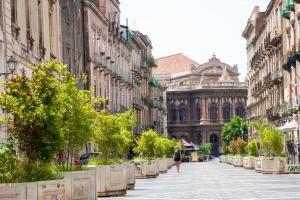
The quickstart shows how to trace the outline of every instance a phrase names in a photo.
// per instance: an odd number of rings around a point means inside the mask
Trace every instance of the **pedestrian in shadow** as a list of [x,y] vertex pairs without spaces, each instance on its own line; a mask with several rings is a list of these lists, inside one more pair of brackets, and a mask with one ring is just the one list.
[[176,167],[177,171],[177,173],[179,173],[180,167],[181,162],[182,158],[179,146],[176,146],[174,154],[173,159],[175,162]]

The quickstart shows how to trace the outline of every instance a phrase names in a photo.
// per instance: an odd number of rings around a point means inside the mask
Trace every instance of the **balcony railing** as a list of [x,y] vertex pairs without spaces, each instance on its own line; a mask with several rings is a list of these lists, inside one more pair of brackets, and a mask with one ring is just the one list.
[[188,82],[181,84],[175,83],[167,85],[170,91],[183,91],[188,90],[205,89],[247,89],[247,83],[245,82],[237,82],[211,83],[202,83],[198,81],[194,82]]
[[135,97],[133,99],[133,106],[137,107],[141,107],[140,108],[144,106],[144,103],[141,98]]

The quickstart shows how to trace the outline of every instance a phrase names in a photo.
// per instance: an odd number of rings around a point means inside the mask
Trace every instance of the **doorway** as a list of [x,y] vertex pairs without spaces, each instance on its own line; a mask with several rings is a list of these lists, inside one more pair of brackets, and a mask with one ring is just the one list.
[[217,134],[212,134],[210,137],[210,142],[212,145],[211,155],[216,157],[219,156],[219,139]]

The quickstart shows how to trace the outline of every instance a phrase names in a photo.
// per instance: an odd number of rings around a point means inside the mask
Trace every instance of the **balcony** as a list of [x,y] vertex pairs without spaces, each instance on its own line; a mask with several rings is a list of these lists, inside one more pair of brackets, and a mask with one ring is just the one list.
[[275,106],[277,107],[272,107],[266,110],[267,118],[268,120],[273,121],[280,119],[280,114],[279,114],[281,107],[279,106]]
[[279,70],[276,70],[272,71],[271,76],[271,80],[274,85],[278,85],[282,80],[282,75],[281,70],[277,69]]
[[273,29],[271,32],[271,36],[270,41],[271,45],[273,45],[275,47],[279,44],[281,43],[281,39],[282,35],[281,30],[280,30],[276,28],[277,29]]
[[149,82],[152,87],[158,87],[158,82],[156,78],[155,80],[155,76],[154,78],[153,76],[149,78]]
[[290,56],[287,58],[287,62],[282,65],[282,68],[286,71],[290,72],[290,71],[293,66],[295,67],[296,65],[296,61],[298,61],[299,63],[300,59],[300,49],[299,51],[294,53]]
[[153,102],[153,100],[150,95],[145,95],[143,96],[142,97],[143,102],[144,100],[144,104],[150,106]]
[[144,103],[141,98],[135,97],[133,99],[133,107],[136,108],[142,109],[144,107]]
[[290,18],[291,11],[292,12],[296,11],[295,10],[294,0],[286,0],[286,4],[285,7],[281,12],[281,17],[282,17],[289,20]]

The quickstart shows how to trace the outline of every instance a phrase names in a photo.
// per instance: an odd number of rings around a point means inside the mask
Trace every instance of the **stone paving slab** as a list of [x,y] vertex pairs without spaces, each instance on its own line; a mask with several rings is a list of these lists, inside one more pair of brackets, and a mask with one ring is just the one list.
[[[175,166],[165,174],[160,175],[157,179],[153,179],[137,180],[136,185],[136,189],[128,191],[127,195],[123,197],[118,197],[104,198],[110,200],[181,200],[185,199],[190,200],[300,200],[300,175],[285,174],[281,175],[265,174],[257,173],[252,170],[248,170],[241,168],[236,168],[228,164],[220,163],[216,160],[208,162],[194,163],[183,163],[180,174],[175,172]],[[103,198],[98,198],[99,200]]]

